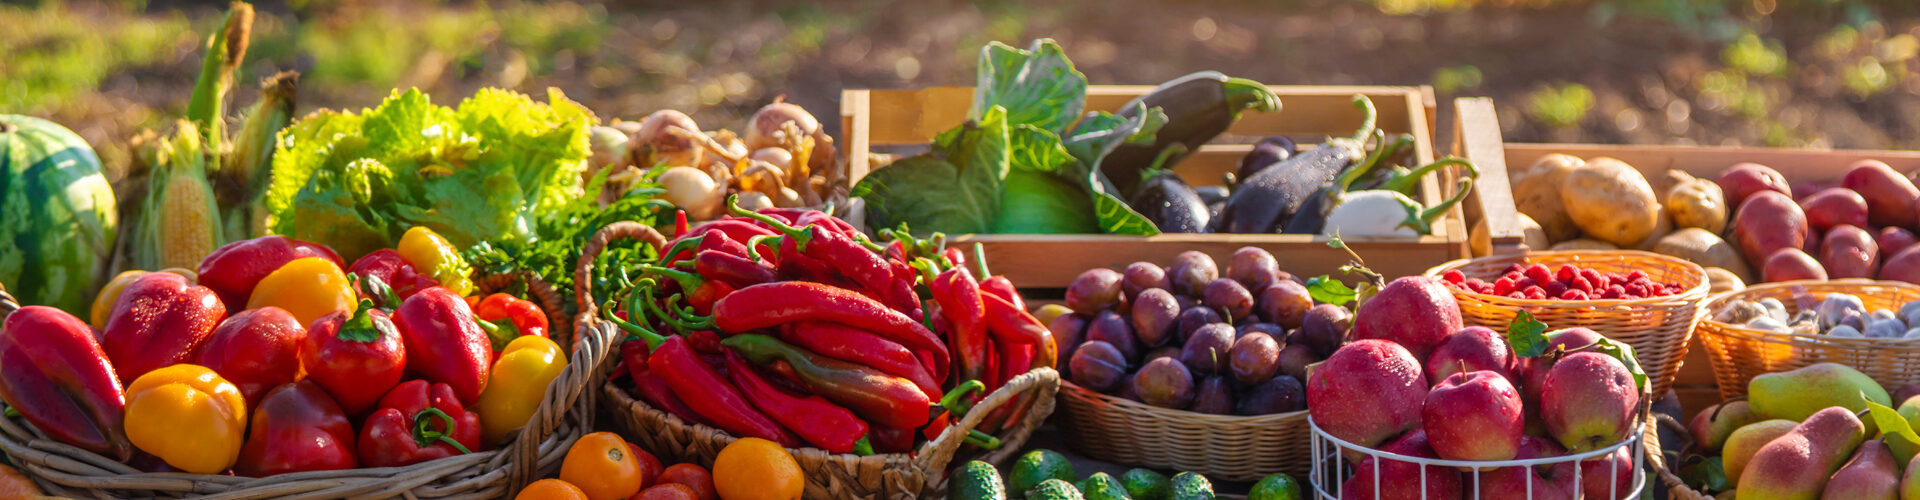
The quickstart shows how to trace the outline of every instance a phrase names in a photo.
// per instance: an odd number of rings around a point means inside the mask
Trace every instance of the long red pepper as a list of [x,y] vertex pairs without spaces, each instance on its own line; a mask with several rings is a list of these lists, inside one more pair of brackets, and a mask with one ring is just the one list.
[[903,345],[866,331],[838,324],[814,321],[804,321],[781,326],[779,338],[794,345],[831,358],[867,365],[888,374],[908,379],[931,398],[938,398],[942,392],[939,386],[920,361]]
[[952,325],[948,338],[949,345],[957,354],[954,363],[958,380],[987,380],[988,335],[986,319],[987,311],[978,285],[964,268],[954,268],[938,274],[929,284],[932,297],[940,306],[940,312]]
[[647,344],[638,337],[628,337],[621,345],[621,356],[640,398],[651,406],[679,417],[684,420],[705,425],[712,425],[700,418],[666,385],[665,381],[652,374],[647,362],[649,354]]
[[[917,298],[913,298],[910,287],[902,294],[893,272],[893,268],[882,256],[858,242],[832,225],[816,219],[801,228],[782,223],[767,216],[742,209],[729,200],[729,208],[735,215],[759,219],[763,224],[784,235],[801,254],[826,263],[841,275],[851,279],[870,295],[877,297],[888,306],[907,314],[910,318],[918,316],[920,307]],[[787,245],[783,241],[781,259],[787,259]]]
[[696,415],[737,436],[757,437],[774,441],[786,447],[799,447],[799,440],[753,406],[746,397],[713,367],[705,363],[693,349],[679,336],[663,337],[633,323],[617,321],[619,325],[648,343],[651,351],[646,364],[651,376],[658,376]]
[[710,251],[716,251],[743,257],[749,254],[747,246],[742,242],[734,240],[727,233],[717,230],[711,230],[701,237],[700,242],[695,248],[695,254]]
[[700,251],[694,258],[695,270],[699,275],[710,280],[718,280],[737,288],[775,281],[775,276],[773,270],[745,257],[718,251]]
[[986,310],[987,328],[996,341],[1037,346],[1037,350],[1029,368],[1048,367],[1054,366],[1057,359],[1057,346],[1049,330],[1030,314],[996,295],[990,294],[983,294]]
[[761,284],[742,288],[722,299],[714,305],[713,323],[721,330],[728,333],[742,333],[800,321],[813,320],[843,324],[874,333],[898,342],[919,354],[928,353],[930,373],[945,373],[951,355],[946,345],[927,327],[901,313],[856,292],[823,284],[791,281]]
[[933,400],[902,378],[890,376],[869,367],[823,357],[766,335],[742,334],[726,338],[721,343],[757,365],[768,365],[778,361],[787,362],[794,374],[809,391],[846,407],[873,424],[909,429],[920,427],[929,421]]
[[758,374],[739,354],[728,351],[726,355],[727,374],[752,403],[807,442],[833,453],[851,453],[863,447],[868,455],[872,449],[863,442],[868,432],[868,425],[846,409],[836,405],[817,395],[802,396],[794,395],[776,387]]

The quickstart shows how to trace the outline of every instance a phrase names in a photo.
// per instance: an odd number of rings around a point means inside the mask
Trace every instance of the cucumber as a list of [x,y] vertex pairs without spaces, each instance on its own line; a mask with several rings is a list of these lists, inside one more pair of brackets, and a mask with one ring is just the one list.
[[1006,500],[1007,495],[999,475],[993,466],[982,461],[974,460],[955,470],[949,480],[948,489],[949,498],[955,500]]

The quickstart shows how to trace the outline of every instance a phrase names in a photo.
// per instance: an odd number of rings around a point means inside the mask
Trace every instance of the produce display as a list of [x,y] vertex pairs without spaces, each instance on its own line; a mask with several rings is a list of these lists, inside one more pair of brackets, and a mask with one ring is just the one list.
[[235,241],[212,251],[194,271],[127,271],[95,298],[93,325],[59,309],[31,304],[7,315],[0,332],[0,400],[53,439],[147,470],[264,477],[294,472],[408,465],[492,448],[528,422],[548,386],[568,363],[566,352],[546,337],[547,317],[538,307],[510,294],[466,297],[449,286],[471,288],[455,248],[428,228],[407,229],[397,248],[368,253],[349,266],[329,247],[278,235]]
[[[1024,310],[1022,299],[1005,277],[993,276],[978,256],[971,261],[958,249],[944,249],[936,240],[915,240],[896,232],[886,246],[870,241],[842,220],[820,211],[771,208],[751,212],[728,200],[729,216],[698,226],[681,226],[656,262],[634,265],[636,280],[605,309],[606,318],[632,334],[620,348],[629,390],[654,408],[743,437],[762,438],[790,448],[809,446],[835,453],[905,453],[917,449],[916,441],[935,437],[986,395],[1027,370],[1056,365],[1057,349],[1045,326]],[[1026,405],[1001,406],[967,441],[986,450],[999,446],[992,433],[1019,420]]]
[[1686,427],[1688,435],[1674,469],[1689,487],[1711,494],[1750,498],[1812,498],[1835,499],[1902,498],[1920,494],[1920,470],[1912,459],[1920,449],[1920,437],[1913,430],[1920,422],[1920,400],[1912,399],[1920,387],[1901,388],[1895,396],[1858,370],[1837,363],[1818,363],[1794,370],[1754,377],[1748,385],[1748,397],[1701,409]]
[[637,122],[616,121],[608,126],[594,126],[592,167],[583,178],[605,169],[608,182],[598,194],[602,200],[616,199],[637,185],[636,180],[652,176],[665,188],[661,198],[686,211],[691,219],[705,221],[724,215],[724,201],[731,195],[739,195],[739,204],[750,209],[821,207],[828,201],[845,201],[844,182],[833,141],[821,128],[819,120],[800,107],[778,100],[763,107],[748,120],[744,135],[726,129],[704,133],[687,114],[674,110],[660,110]]
[[9,222],[0,226],[0,240],[11,244],[0,249],[0,283],[8,283],[23,302],[53,306],[74,314],[83,314],[90,290],[107,277],[120,222],[115,195],[102,173],[100,162],[94,152],[77,134],[51,122],[27,116],[0,115],[0,202],[0,217]]
[[1601,458],[1536,467],[1507,467],[1496,461],[1549,458],[1606,449],[1635,436],[1647,381],[1628,347],[1583,327],[1547,332],[1546,326],[1523,314],[1502,334],[1480,327],[1461,328],[1460,309],[1442,283],[1422,276],[1394,279],[1356,309],[1353,339],[1309,372],[1306,382],[1308,411],[1319,432],[1362,448],[1414,457],[1490,463],[1475,469],[1429,466],[1348,451],[1335,460],[1350,460],[1353,476],[1326,478],[1337,482],[1341,498],[1421,498],[1464,498],[1476,480],[1481,492],[1532,492],[1533,498],[1624,498],[1633,492],[1635,467],[1629,447],[1618,447]]
[[1501,276],[1490,283],[1479,278],[1466,278],[1462,271],[1454,270],[1443,274],[1441,281],[1451,288],[1476,293],[1509,297],[1519,299],[1545,300],[1636,299],[1673,295],[1684,291],[1678,283],[1653,282],[1644,271],[1603,273],[1569,264],[1552,269],[1537,263],[1529,265],[1515,263],[1502,272]]
[[[1182,471],[1171,478],[1148,469],[1131,469],[1117,478],[1105,473],[1095,473],[1080,479],[1068,458],[1050,450],[1038,449],[1024,455],[1009,467],[1005,478],[990,464],[974,460],[957,467],[948,483],[948,497],[955,500],[1002,500],[1010,498],[1023,498],[1031,500],[1199,500],[1216,498],[1213,486],[1204,475]],[[1250,500],[1292,500],[1304,498],[1302,484],[1286,474],[1273,474],[1256,483],[1246,497]]]
[[1279,268],[1273,255],[1257,247],[1236,250],[1224,271],[1210,256],[1199,252],[1184,252],[1165,268],[1146,262],[1132,263],[1122,272],[1101,268],[1085,271],[1066,292],[1066,309],[1049,321],[1049,328],[1064,352],[1062,369],[1078,386],[1155,406],[1211,414],[1261,415],[1305,410],[1304,383],[1308,365],[1319,362],[1345,342],[1354,315],[1342,306],[1316,302],[1307,287]]

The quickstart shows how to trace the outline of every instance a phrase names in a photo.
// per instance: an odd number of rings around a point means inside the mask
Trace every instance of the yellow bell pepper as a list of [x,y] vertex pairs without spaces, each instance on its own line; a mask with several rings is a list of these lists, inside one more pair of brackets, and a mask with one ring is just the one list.
[[319,257],[305,257],[288,262],[261,279],[249,298],[246,309],[257,309],[269,306],[279,307],[290,313],[303,325],[309,325],[333,312],[355,310],[357,297],[345,273],[331,260]]
[[243,444],[247,422],[245,402],[238,388],[208,368],[190,364],[177,364],[145,373],[128,386],[125,425],[126,434],[134,446],[185,472],[201,474],[218,474],[234,464]]
[[434,278],[440,285],[461,296],[471,295],[474,288],[470,278],[471,268],[459,255],[459,249],[446,239],[429,228],[422,226],[415,226],[406,231],[397,245],[396,252],[420,273]]
[[568,364],[568,357],[556,343],[545,337],[527,335],[518,337],[507,345],[492,368],[489,382],[479,398],[474,411],[480,415],[483,438],[492,445],[498,445],[509,433],[524,426],[542,402],[546,389]]
[[[90,308],[89,323],[95,330],[104,330],[115,303],[128,284],[149,272],[140,270],[129,270],[120,273],[113,278],[100,290]],[[191,280],[197,280],[197,272],[179,268],[169,268],[159,271],[181,275]]]

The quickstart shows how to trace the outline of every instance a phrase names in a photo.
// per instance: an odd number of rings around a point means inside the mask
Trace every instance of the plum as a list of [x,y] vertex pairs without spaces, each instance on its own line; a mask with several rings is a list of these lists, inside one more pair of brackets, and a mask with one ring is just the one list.
[[1253,311],[1254,299],[1249,290],[1236,280],[1221,278],[1213,281],[1203,288],[1201,304],[1219,311],[1222,316],[1237,322],[1245,318]]
[[1219,415],[1231,414],[1234,409],[1233,395],[1225,378],[1217,375],[1205,377],[1198,386],[1194,400],[1188,410],[1200,413]]
[[1782,248],[1765,260],[1762,269],[1763,282],[1775,282],[1806,279],[1823,280],[1828,278],[1826,271],[1817,260],[1798,248]]
[[1772,168],[1761,164],[1747,162],[1733,165],[1723,172],[1715,181],[1724,191],[1728,206],[1739,207],[1749,196],[1762,191],[1773,191],[1787,196],[1791,199],[1792,191],[1784,176]]
[[1888,226],[1911,227],[1915,222],[1914,202],[1920,199],[1920,190],[1909,179],[1895,171],[1885,163],[1875,159],[1863,159],[1852,164],[1841,180],[1841,185],[1856,192],[1866,201],[1869,222],[1876,226]]
[[1306,314],[1313,306],[1312,297],[1303,284],[1289,280],[1280,282],[1268,287],[1260,293],[1256,301],[1256,307],[1261,318],[1268,322],[1276,323],[1288,328],[1298,328],[1302,326]]
[[1142,348],[1128,321],[1112,311],[1100,311],[1088,325],[1085,336],[1086,341],[1105,341],[1121,352],[1126,360],[1131,363],[1139,360],[1142,353]]
[[1299,379],[1291,376],[1277,376],[1265,382],[1249,388],[1241,395],[1236,410],[1237,414],[1250,416],[1292,412],[1304,410],[1306,406],[1305,389]]
[[1214,323],[1203,327],[1195,331],[1184,343],[1179,357],[1181,362],[1197,374],[1208,375],[1219,373],[1228,365],[1230,351],[1234,342],[1234,329],[1225,323]]
[[1133,301],[1131,314],[1136,334],[1144,345],[1149,347],[1162,345],[1172,335],[1180,310],[1179,305],[1172,294],[1163,289],[1153,288],[1142,291]]
[[1231,256],[1226,271],[1227,276],[1243,285],[1247,290],[1256,293],[1281,280],[1291,280],[1291,276],[1280,270],[1274,256],[1264,249],[1249,246],[1238,249]]
[[1075,313],[1069,313],[1058,316],[1048,323],[1048,328],[1054,340],[1059,354],[1059,358],[1063,364],[1073,356],[1075,350],[1083,340],[1089,321],[1088,316]]
[[1309,347],[1299,344],[1288,344],[1283,347],[1278,355],[1277,360],[1281,373],[1304,380],[1307,374],[1308,366],[1321,361],[1325,358],[1320,356]]
[[1267,335],[1277,342],[1282,341],[1290,336],[1289,332],[1283,327],[1279,325],[1271,323],[1245,323],[1236,327],[1236,337],[1244,337],[1254,333],[1259,333]]
[[1104,268],[1095,268],[1084,272],[1071,283],[1065,293],[1065,304],[1077,313],[1092,315],[1103,310],[1116,309],[1124,303],[1121,285],[1122,277],[1120,273]]
[[1859,194],[1847,188],[1834,187],[1820,191],[1799,202],[1812,229],[1816,231],[1825,231],[1835,226],[1846,225],[1865,227],[1868,222],[1869,209],[1866,199]]
[[1229,369],[1236,380],[1244,384],[1252,385],[1263,382],[1273,377],[1279,370],[1279,355],[1282,347],[1271,337],[1266,335],[1247,335],[1235,340],[1229,351]]
[[1170,285],[1169,289],[1175,293],[1193,296],[1199,296],[1208,284],[1219,278],[1219,269],[1213,258],[1204,253],[1196,251],[1186,251],[1177,255],[1172,264],[1167,269],[1166,274]]
[[1110,344],[1100,341],[1089,341],[1078,350],[1070,361],[1070,376],[1074,383],[1095,391],[1108,392],[1114,389],[1128,374],[1127,369],[1128,365],[1120,351]]
[[1124,269],[1123,274],[1122,290],[1127,300],[1132,301],[1140,293],[1147,289],[1155,288],[1164,289],[1169,288],[1166,272],[1159,266],[1149,262],[1133,262]]
[[1162,358],[1177,358],[1181,352],[1181,348],[1177,346],[1168,345],[1156,348],[1148,352],[1142,360],[1143,363],[1153,361],[1151,360]]
[[1329,304],[1320,304],[1312,307],[1305,316],[1300,327],[1297,331],[1301,337],[1300,342],[1312,348],[1315,354],[1321,357],[1329,356],[1346,342],[1353,320],[1353,313],[1345,307]]
[[1212,309],[1199,306],[1192,306],[1182,310],[1176,321],[1176,335],[1171,341],[1176,344],[1184,344],[1194,331],[1210,324],[1223,322],[1224,320],[1219,314]]
[[1850,225],[1842,225],[1834,227],[1823,236],[1818,259],[1831,279],[1856,278],[1872,278],[1877,274],[1879,265],[1879,248],[1873,236],[1863,229]]
[[1787,195],[1769,191],[1762,191],[1754,194],[1741,204],[1735,215],[1732,227],[1734,241],[1752,266],[1764,268],[1767,260],[1779,250],[1788,248],[1799,249],[1805,247],[1811,234],[1806,215]]
[[1173,358],[1161,358],[1145,364],[1133,377],[1133,388],[1143,402],[1150,405],[1175,409],[1185,409],[1195,397],[1195,381],[1187,367]]

